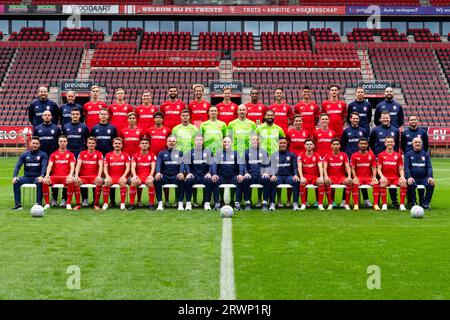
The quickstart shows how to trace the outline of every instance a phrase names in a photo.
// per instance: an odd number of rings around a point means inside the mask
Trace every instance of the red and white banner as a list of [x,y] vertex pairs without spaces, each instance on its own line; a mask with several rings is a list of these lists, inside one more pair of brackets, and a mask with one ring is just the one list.
[[32,132],[32,127],[30,126],[0,126],[0,144],[25,144],[26,142],[26,138],[27,136],[31,136]]
[[262,16],[275,15],[290,15],[305,16],[318,15],[323,16],[342,15],[346,14],[346,6],[239,6],[220,6],[188,5],[184,6],[168,5],[164,6],[152,5],[119,5],[119,12],[122,14],[138,14],[161,15],[245,15],[258,15]]
[[450,144],[450,127],[429,127],[428,129],[429,143],[431,145],[436,145],[443,146],[441,145],[449,146]]

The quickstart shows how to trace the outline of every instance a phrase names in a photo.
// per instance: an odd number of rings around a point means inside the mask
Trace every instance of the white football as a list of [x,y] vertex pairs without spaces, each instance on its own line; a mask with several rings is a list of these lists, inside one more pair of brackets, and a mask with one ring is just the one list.
[[233,216],[234,212],[233,208],[232,207],[228,205],[224,205],[220,210],[221,216],[223,218],[231,218]]
[[424,209],[420,206],[416,205],[412,207],[410,211],[411,215],[411,217],[416,218],[422,218],[424,215]]
[[36,204],[31,208],[30,213],[32,217],[43,217],[44,213],[44,208],[40,205]]

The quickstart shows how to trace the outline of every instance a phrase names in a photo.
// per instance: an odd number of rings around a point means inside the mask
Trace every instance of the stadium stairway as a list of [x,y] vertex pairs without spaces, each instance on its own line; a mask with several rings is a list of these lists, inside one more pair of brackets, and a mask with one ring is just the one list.
[[447,77],[442,64],[436,52],[436,50],[434,50],[432,51],[434,56],[439,70],[440,70],[441,76],[443,80],[443,81],[450,89],[450,85]]
[[219,67],[219,80],[222,81],[232,81],[233,79],[233,68],[231,60],[221,60]]
[[359,58],[361,61],[361,72],[363,80],[367,81],[374,80],[375,78],[371,62],[369,56],[368,50],[356,50]]

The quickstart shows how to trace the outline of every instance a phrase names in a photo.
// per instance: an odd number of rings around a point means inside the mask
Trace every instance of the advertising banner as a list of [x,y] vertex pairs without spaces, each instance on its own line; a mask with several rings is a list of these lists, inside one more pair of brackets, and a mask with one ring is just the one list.
[[213,93],[222,93],[223,89],[227,87],[231,88],[232,93],[238,93],[242,92],[242,84],[240,81],[224,82],[214,81],[210,83],[210,92]]
[[381,81],[375,80],[373,81],[360,81],[358,82],[358,86],[363,87],[365,91],[365,93],[371,93],[384,92],[384,91],[387,87],[391,87],[391,82],[389,81]]
[[32,127],[30,126],[0,126],[0,144],[10,144],[8,145],[17,144],[25,144],[26,142],[26,136],[32,134]]
[[70,91],[68,90],[79,92],[89,92],[91,87],[94,85],[92,80],[62,80],[60,86],[60,90],[63,91]]
[[450,127],[429,127],[428,129],[429,143],[430,145],[449,146],[450,144]]
[[402,16],[423,15],[450,15],[450,7],[434,7],[412,6],[379,6],[379,13],[375,7],[377,6],[369,6],[371,7],[363,6],[347,6],[346,13],[348,15],[371,15],[375,14],[386,15],[398,15]]
[[258,15],[262,16],[266,15],[296,15],[300,16],[317,15],[324,16],[341,15],[345,15],[346,11],[346,6],[220,6],[188,5],[184,6],[168,5],[164,6],[152,5],[138,5],[134,6],[120,5],[120,13],[127,14],[171,15],[200,15],[204,14],[211,15]]
[[119,12],[119,6],[117,5],[63,5],[63,6],[62,10],[64,14],[76,14],[74,13],[81,14],[118,14]]

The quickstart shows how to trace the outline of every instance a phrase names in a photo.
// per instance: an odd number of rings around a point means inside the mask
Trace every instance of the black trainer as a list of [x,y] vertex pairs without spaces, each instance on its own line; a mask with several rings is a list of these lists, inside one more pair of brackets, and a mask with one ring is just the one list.
[[14,208],[10,209],[16,211],[23,210],[23,208],[21,204],[16,205]]
[[262,211],[268,211],[268,207],[267,203],[263,203],[262,206]]
[[245,211],[251,211],[251,207],[250,203],[246,203],[245,206]]
[[131,211],[135,209],[135,206],[134,205],[130,205],[127,207],[128,208],[126,209]]
[[153,205],[149,205],[148,208],[149,210],[154,211],[155,210],[155,206]]
[[111,201],[109,205],[109,208],[113,208],[117,207],[117,205],[115,201]]

